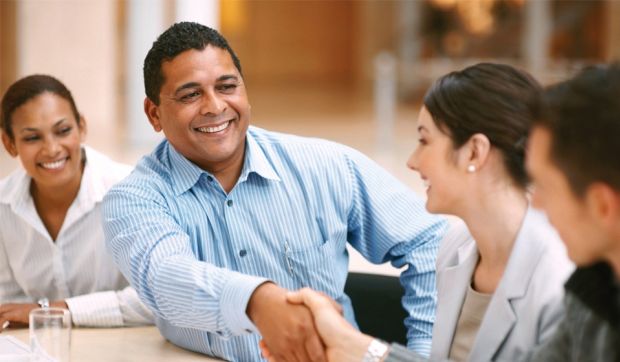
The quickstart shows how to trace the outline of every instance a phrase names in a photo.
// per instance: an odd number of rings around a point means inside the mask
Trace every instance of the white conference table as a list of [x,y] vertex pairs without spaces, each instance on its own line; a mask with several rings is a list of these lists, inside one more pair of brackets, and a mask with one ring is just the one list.
[[[163,338],[155,326],[146,327],[114,328],[72,328],[71,346],[71,362],[123,362],[146,361],[173,361],[177,362],[210,361],[221,361],[204,355],[183,349],[172,344]],[[11,335],[29,345],[29,329],[8,329],[3,331],[2,335]]]

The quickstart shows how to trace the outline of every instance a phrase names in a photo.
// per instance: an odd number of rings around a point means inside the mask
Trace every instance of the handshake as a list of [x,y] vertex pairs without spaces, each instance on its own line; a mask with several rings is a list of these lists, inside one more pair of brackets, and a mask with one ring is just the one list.
[[263,339],[259,344],[263,355],[269,362],[292,361],[324,361],[357,362],[362,361],[373,338],[362,333],[352,326],[344,319],[340,305],[324,294],[305,288],[292,293],[271,283],[265,283],[257,288],[248,303],[247,314],[261,332]]

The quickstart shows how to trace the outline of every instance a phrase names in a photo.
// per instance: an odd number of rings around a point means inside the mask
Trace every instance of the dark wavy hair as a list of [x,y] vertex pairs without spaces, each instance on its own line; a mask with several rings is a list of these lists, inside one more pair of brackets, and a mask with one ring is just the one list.
[[456,150],[467,142],[474,134],[480,133],[485,135],[493,146],[502,153],[505,166],[510,176],[518,186],[526,188],[529,182],[525,167],[525,149],[530,128],[534,119],[540,108],[542,88],[538,82],[527,73],[505,64],[480,63],[458,71],[452,72],[438,79],[427,92],[424,98],[424,105],[431,115],[434,122],[438,129],[450,137]]
[[173,25],[158,37],[147,54],[144,63],[143,69],[145,92],[148,98],[159,106],[159,93],[165,80],[161,68],[162,62],[171,60],[181,53],[190,49],[203,50],[209,45],[226,50],[230,55],[235,66],[242,76],[240,61],[224,37],[215,30],[206,26],[192,22],[180,22]]
[[14,136],[12,128],[12,115],[17,108],[39,95],[45,92],[49,92],[58,96],[68,101],[78,124],[80,123],[80,116],[71,93],[65,85],[57,79],[49,75],[36,74],[22,78],[13,83],[7,90],[2,99],[0,111],[1,122],[0,126],[10,139],[14,141]]

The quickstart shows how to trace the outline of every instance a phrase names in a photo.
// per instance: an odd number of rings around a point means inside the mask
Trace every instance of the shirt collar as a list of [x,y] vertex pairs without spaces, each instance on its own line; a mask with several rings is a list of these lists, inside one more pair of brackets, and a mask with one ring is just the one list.
[[171,174],[172,187],[176,195],[180,195],[195,185],[198,181],[203,173],[210,174],[197,166],[185,157],[179,153],[166,139],[169,156],[169,167]]
[[262,148],[259,145],[254,136],[251,132],[247,132],[246,141],[246,151],[243,169],[238,182],[246,181],[251,173],[255,173],[263,178],[279,182],[281,180],[277,174]]
[[[106,171],[97,167],[97,160],[100,156],[88,146],[83,146],[82,150],[84,155],[85,165],[78,194],[76,198],[81,198],[84,203],[89,204],[93,204],[101,201],[107,191],[103,180],[102,173]],[[18,168],[11,177],[10,185],[2,199],[2,203],[10,204],[12,208],[30,198],[30,186],[32,179],[23,168]]]
[[[182,155],[168,141],[169,163],[173,184],[173,188],[176,195],[180,195],[195,185],[203,174],[214,177],[211,173],[202,169]],[[263,178],[275,181],[281,181],[264,152],[258,144],[251,132],[246,132],[246,147],[243,168],[239,178],[238,183],[246,181],[250,174],[255,173]]]
[[82,197],[83,204],[88,208],[93,204],[101,202],[107,192],[108,188],[105,183],[105,172],[110,172],[110,170],[105,170],[101,160],[103,156],[87,146],[83,147],[85,163],[84,171],[82,177],[80,191],[77,197]]
[[[71,225],[82,215],[93,209],[97,203],[101,202],[106,192],[106,188],[103,179],[102,173],[106,172],[102,167],[100,160],[103,156],[86,146],[83,146],[85,165],[78,193],[67,213],[61,230],[65,229]],[[30,186],[32,179],[23,168],[19,168],[11,177],[11,184],[6,191],[6,195],[1,202],[8,203],[13,211],[25,219],[32,225],[37,228],[44,235],[48,235],[47,231],[41,222],[34,206],[34,202],[30,193]]]
[[24,169],[20,167],[11,174],[8,178],[4,180],[5,184],[5,188],[0,196],[0,202],[9,205],[13,208],[25,199],[30,197],[29,189],[31,180],[31,177],[26,173]]

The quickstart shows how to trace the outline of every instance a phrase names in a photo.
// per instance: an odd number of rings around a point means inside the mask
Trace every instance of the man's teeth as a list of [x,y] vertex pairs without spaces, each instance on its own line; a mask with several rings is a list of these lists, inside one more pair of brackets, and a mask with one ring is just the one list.
[[52,162],[41,163],[42,166],[47,169],[57,169],[61,167],[65,164],[66,160],[67,159],[63,159],[61,160],[60,160]]
[[215,133],[221,131],[225,129],[229,126],[230,122],[231,121],[222,124],[222,125],[215,127],[202,127],[196,129],[199,131],[205,133]]

